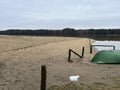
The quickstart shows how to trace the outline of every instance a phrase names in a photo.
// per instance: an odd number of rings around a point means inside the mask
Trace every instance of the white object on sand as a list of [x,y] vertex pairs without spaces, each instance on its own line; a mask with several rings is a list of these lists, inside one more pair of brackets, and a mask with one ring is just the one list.
[[81,76],[77,75],[73,75],[75,76],[71,76],[69,77],[70,81],[78,81],[78,78]]

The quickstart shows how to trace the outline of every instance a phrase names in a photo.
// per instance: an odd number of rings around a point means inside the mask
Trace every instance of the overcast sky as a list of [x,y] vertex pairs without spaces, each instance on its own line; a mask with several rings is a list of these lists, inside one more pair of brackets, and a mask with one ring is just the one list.
[[21,28],[25,29],[29,28],[30,29],[40,29],[44,28],[49,29],[55,29],[72,28],[115,28],[119,28],[120,26],[120,0],[0,0],[0,29],[18,28],[23,29]]

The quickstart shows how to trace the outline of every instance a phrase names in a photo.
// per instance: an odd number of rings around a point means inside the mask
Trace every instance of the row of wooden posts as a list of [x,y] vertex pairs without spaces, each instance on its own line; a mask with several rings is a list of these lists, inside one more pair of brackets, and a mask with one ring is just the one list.
[[[46,82],[47,72],[46,67],[47,66],[43,65],[41,67],[41,90],[46,90]],[[71,53],[73,53],[79,57],[82,58],[84,57],[84,52],[85,48],[83,47],[82,46],[82,51],[81,55],[80,55],[71,49],[69,49],[68,54],[68,62],[72,62],[71,57]],[[115,50],[115,46],[111,45],[90,45],[90,53],[92,53],[92,47],[95,46],[109,47],[113,47],[113,50]]]
[[[41,67],[41,85],[40,90],[46,90],[46,83],[47,77],[46,79],[47,75],[47,72],[46,67],[47,66],[43,65]],[[71,53],[73,53],[77,55],[78,57],[83,58],[84,56],[84,50],[85,50],[83,46],[82,48],[82,55],[80,55],[71,49],[69,49],[68,54],[68,62],[72,62],[71,59]]]
[[[68,56],[68,62],[72,62],[71,59],[71,53],[73,53],[79,57],[82,58],[84,57],[84,52],[85,48],[83,46],[82,49],[82,55],[80,55],[71,49],[69,49]],[[113,50],[115,50],[115,46],[113,45],[90,45],[90,54],[92,54],[92,48],[93,46],[102,47],[113,47]]]
[[[40,90],[46,90],[46,82],[47,72],[46,67],[47,66],[43,65],[41,67],[41,85]],[[80,55],[71,49],[68,50],[68,62],[72,62],[71,59],[71,53],[73,53],[79,57],[82,58],[84,57],[84,52],[85,48],[83,47],[82,47],[82,55]]]
[[[85,48],[83,46],[82,49],[82,55],[80,55],[71,49],[69,49],[68,56],[68,62],[72,62],[71,57],[71,53],[73,53],[79,57],[82,58],[84,57],[84,52]],[[113,45],[90,45],[90,54],[92,54],[92,48],[93,46],[100,47],[113,47],[113,50],[115,50],[115,46]]]

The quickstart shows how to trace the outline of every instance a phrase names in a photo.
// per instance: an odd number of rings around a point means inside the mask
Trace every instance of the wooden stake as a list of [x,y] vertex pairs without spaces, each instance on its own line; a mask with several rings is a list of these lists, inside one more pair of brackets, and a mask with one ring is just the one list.
[[71,59],[71,52],[69,48],[69,50],[68,54],[69,52],[68,57],[68,62],[71,62],[70,57]]
[[84,56],[84,46],[82,49],[82,59]]
[[46,67],[47,66],[43,65],[41,67],[41,90],[46,90],[46,78],[47,74]]

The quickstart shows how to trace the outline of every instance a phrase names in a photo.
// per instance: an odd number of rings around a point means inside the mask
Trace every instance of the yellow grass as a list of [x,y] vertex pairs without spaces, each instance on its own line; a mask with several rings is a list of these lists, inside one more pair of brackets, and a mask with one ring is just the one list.
[[[40,90],[41,72],[41,65],[44,65],[43,64],[47,66],[47,88],[49,89],[54,86],[58,87],[62,87],[59,90],[64,87],[68,88],[71,83],[69,79],[69,76],[74,75],[80,75],[79,81],[75,83],[77,84],[72,84],[73,86],[82,88],[86,88],[89,90],[94,90],[92,89],[88,89],[89,87],[94,88],[101,88],[95,90],[108,90],[109,87],[115,90],[119,89],[120,82],[119,78],[120,76],[120,72],[119,64],[115,65],[95,64],[90,62],[90,58],[94,55],[96,50],[94,48],[94,53],[91,55],[89,52],[89,39],[87,38],[83,38],[63,37],[55,37],[25,36],[0,36],[0,90]],[[67,58],[68,60],[68,49],[71,49],[75,51],[80,54],[81,54],[81,50],[84,45],[85,49],[85,58],[81,59],[75,55],[72,54],[72,59],[73,63],[68,63]],[[106,86],[103,85],[108,85],[106,88],[102,88]],[[94,40],[91,41],[94,42]]]

